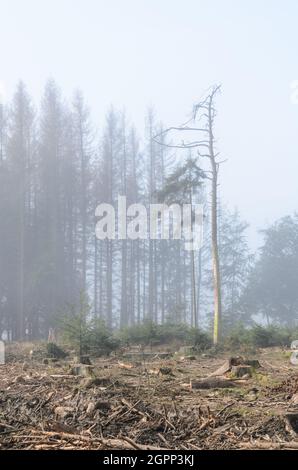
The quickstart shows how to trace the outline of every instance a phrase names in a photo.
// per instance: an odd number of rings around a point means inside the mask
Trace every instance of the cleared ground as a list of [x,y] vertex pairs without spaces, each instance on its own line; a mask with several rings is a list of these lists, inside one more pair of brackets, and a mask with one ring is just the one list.
[[[233,387],[193,390],[190,386],[190,381],[205,378],[221,366],[231,354],[222,354],[212,357],[207,354],[188,359],[178,355],[168,358],[161,358],[158,354],[149,356],[136,353],[131,356],[92,360],[94,367],[92,378],[72,375],[72,360],[43,363],[43,357],[37,353],[32,360],[29,356],[29,347],[20,346],[8,351],[7,364],[0,367],[0,449],[131,449],[135,448],[192,449],[298,448],[298,367],[290,366],[288,353],[278,348],[261,350],[249,357],[260,360],[261,368],[253,369],[252,377],[236,380]],[[225,376],[231,378],[229,371]]]

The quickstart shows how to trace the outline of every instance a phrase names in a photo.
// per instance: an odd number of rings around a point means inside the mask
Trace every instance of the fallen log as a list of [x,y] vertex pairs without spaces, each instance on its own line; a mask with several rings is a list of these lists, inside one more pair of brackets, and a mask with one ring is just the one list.
[[134,365],[133,364],[125,363],[118,361],[118,366],[123,369],[130,370],[134,368]]
[[122,439],[132,446],[134,449],[139,450],[167,450],[169,449],[154,446],[148,445],[144,445],[136,443],[135,441],[130,438],[123,436],[122,435]]
[[96,438],[92,436],[88,436],[68,433],[48,432],[45,431],[41,433],[32,431],[32,434],[37,435],[39,434],[43,437],[55,438],[59,441],[82,441],[91,444],[99,444],[116,449],[118,448],[121,449],[125,448],[127,449],[150,450],[167,450],[166,448],[156,447],[158,446],[146,445],[140,444],[127,437],[123,436],[117,439]]
[[249,449],[270,450],[297,450],[298,448],[298,441],[282,442],[278,443],[274,442],[254,441],[252,442],[242,443],[240,446],[241,449]]
[[[74,377],[73,375],[65,374],[52,374],[47,377],[53,378],[56,379],[54,378],[63,379],[73,379]],[[43,377],[45,377],[44,375]]]
[[140,361],[148,359],[148,360],[153,359],[168,359],[172,357],[172,353],[168,352],[157,352],[159,353],[151,352],[135,352],[131,351],[133,352],[127,352],[122,355],[123,358],[132,360],[136,360],[136,359]]
[[223,377],[222,378],[218,377],[207,377],[209,378],[195,380],[191,380],[190,383],[190,389],[203,389],[224,388],[231,388],[235,386],[235,385],[234,381],[227,379]]

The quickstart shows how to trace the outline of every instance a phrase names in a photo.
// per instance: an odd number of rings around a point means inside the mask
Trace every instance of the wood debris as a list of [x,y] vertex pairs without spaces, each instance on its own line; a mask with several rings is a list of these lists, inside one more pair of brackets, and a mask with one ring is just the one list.
[[0,449],[54,450],[59,449],[158,449],[234,449],[253,448],[291,449],[297,447],[297,412],[295,396],[298,392],[298,378],[293,371],[285,370],[280,363],[262,370],[265,377],[279,380],[279,384],[263,385],[257,382],[258,378],[254,375],[247,380],[229,377],[232,367],[241,366],[226,358],[224,370],[229,366],[230,370],[221,376],[212,376],[212,370],[218,370],[218,358],[198,356],[196,361],[187,361],[182,368],[178,361],[155,353],[140,362],[123,362],[117,358],[93,360],[92,376],[70,375],[71,360],[67,363],[42,364],[42,358],[32,361],[24,368],[24,357],[1,367],[0,384]]

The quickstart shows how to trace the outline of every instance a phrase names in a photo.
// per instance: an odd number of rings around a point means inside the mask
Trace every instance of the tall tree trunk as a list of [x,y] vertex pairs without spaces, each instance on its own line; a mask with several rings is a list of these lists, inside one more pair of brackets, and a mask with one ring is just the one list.
[[94,295],[93,293],[94,299],[94,313],[97,318],[98,314],[98,241],[95,235],[94,240]]
[[[25,247],[24,235],[25,229],[25,203],[24,205],[25,195],[24,175],[25,169],[23,163],[22,166],[20,178],[19,199],[19,282],[18,305],[18,336],[21,341],[24,339],[24,269],[25,255],[24,251]],[[21,159],[25,157],[22,155]]]
[[[127,326],[128,322],[128,316],[127,281],[128,270],[127,269],[127,257],[128,253],[127,240],[123,239],[121,243],[122,244],[121,255],[121,298],[120,321],[120,327]],[[123,116],[122,123],[123,130],[122,133],[122,141],[123,153],[122,157],[121,180],[122,196],[127,196],[127,162],[126,139],[126,129],[125,116]]]
[[214,150],[213,121],[214,118],[213,101],[215,89],[209,98],[208,109],[208,120],[209,142],[209,157],[211,162],[212,176],[211,226],[212,250],[213,279],[214,281],[214,322],[213,339],[214,345],[217,345],[220,339],[221,329],[221,319],[222,315],[221,296],[220,267],[219,260],[218,233],[218,216],[217,212],[218,208],[217,202],[218,176],[218,164],[216,161]]

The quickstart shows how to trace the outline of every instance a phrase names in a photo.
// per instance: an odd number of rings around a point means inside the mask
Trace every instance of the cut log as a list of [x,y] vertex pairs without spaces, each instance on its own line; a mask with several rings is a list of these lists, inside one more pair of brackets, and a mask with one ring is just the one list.
[[286,442],[278,442],[280,443],[273,442],[257,441],[253,441],[251,442],[247,442],[240,444],[240,449],[252,449],[277,450],[282,450],[280,449],[288,450],[286,449],[293,450],[298,450],[298,442],[294,441]]
[[168,352],[159,352],[155,353],[151,352],[127,352],[122,355],[123,358],[133,360],[138,360],[140,361],[148,359],[148,360],[157,358],[164,359],[168,359],[172,357],[172,353]]
[[206,389],[225,388],[231,388],[235,386],[235,383],[229,379],[217,377],[210,377],[208,378],[196,380],[191,380],[190,385],[190,389]]
[[134,365],[129,363],[125,363],[118,361],[118,365],[120,368],[130,370],[134,368]]
[[155,369],[151,368],[152,369],[145,370],[143,373],[143,375],[146,375],[148,373],[149,375],[153,375],[158,376],[160,374],[160,370],[156,368]]

